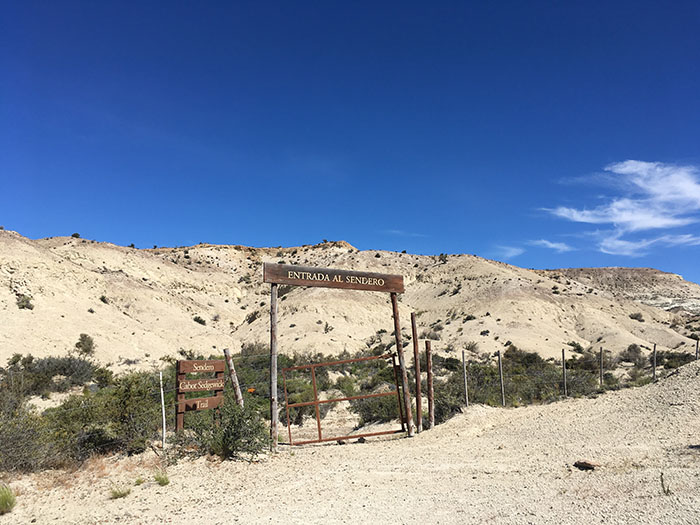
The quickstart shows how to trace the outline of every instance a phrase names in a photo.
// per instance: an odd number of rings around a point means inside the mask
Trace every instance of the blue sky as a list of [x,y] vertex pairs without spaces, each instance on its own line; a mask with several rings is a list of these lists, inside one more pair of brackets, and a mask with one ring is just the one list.
[[416,253],[472,253],[526,267],[652,266],[700,281],[700,38],[700,4],[696,2],[426,2],[26,2],[1,2],[0,33],[0,224],[33,238],[78,232],[84,237],[145,247],[206,242],[274,246],[344,239],[362,249],[405,250]]

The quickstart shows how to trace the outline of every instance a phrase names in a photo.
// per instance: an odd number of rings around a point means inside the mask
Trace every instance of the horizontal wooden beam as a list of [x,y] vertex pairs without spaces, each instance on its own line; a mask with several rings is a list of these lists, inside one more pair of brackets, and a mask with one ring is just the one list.
[[370,291],[404,293],[403,275],[397,275],[327,268],[309,267],[269,263],[263,263],[263,281],[267,283],[295,285]]

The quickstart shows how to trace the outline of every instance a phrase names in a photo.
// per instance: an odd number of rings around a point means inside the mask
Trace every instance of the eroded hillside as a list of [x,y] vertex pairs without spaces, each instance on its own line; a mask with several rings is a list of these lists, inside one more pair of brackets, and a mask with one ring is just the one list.
[[[667,298],[673,306],[693,295],[700,287],[676,277],[651,279],[647,289],[628,290],[632,278],[624,279],[597,277],[594,270],[532,271],[470,255],[426,256],[373,250],[361,251],[342,241],[290,248],[258,248],[212,245],[144,250],[74,238],[28,239],[14,232],[0,231],[0,362],[17,352],[40,356],[65,354],[73,349],[82,332],[94,338],[96,358],[117,370],[155,366],[161,356],[174,355],[182,349],[209,355],[227,347],[237,351],[243,343],[269,340],[269,286],[262,283],[262,262],[279,262],[403,274],[407,286],[400,303],[404,334],[410,334],[410,311],[417,311],[420,338],[431,337],[438,352],[460,351],[470,341],[478,342],[478,352],[492,352],[511,344],[549,357],[557,355],[570,342],[619,351],[634,343],[648,349],[656,342],[660,349],[694,350],[695,341],[689,338],[695,328],[691,317],[638,302],[648,295]],[[363,349],[369,345],[392,342],[391,308],[387,294],[313,288],[281,288],[279,310],[281,352],[314,351],[330,354]],[[31,307],[19,308],[18,298],[24,297]]]

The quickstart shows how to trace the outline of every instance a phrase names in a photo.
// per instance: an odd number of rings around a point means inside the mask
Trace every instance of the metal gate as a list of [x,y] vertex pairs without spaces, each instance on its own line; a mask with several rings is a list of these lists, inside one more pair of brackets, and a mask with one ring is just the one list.
[[[400,433],[406,431],[406,422],[402,406],[399,386],[398,367],[395,354],[391,353],[383,355],[295,366],[282,369],[289,440],[290,445],[299,445],[332,441],[354,438],[367,437]],[[341,436],[324,437],[322,430],[320,412],[320,405],[330,403],[380,397],[384,396],[396,396],[397,403],[401,425],[401,429]],[[347,397],[319,400],[316,379],[316,368],[385,359],[389,359],[390,357],[392,361],[396,390],[385,392],[352,396]],[[314,406],[318,435],[317,439],[298,441],[293,441],[289,408]],[[286,373],[289,371],[310,369],[314,397],[313,401],[294,403],[290,404],[288,398]]]

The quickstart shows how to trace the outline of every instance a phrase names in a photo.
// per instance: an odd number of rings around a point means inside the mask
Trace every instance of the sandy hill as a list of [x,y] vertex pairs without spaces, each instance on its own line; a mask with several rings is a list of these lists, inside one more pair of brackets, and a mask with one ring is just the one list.
[[[407,292],[401,296],[402,327],[410,333],[410,311],[417,311],[420,336],[436,338],[435,347],[442,352],[460,351],[468,341],[476,341],[480,352],[493,352],[510,344],[548,356],[557,356],[568,342],[620,351],[633,342],[648,348],[657,343],[661,349],[693,350],[694,341],[688,338],[694,328],[683,310],[672,312],[644,303],[648,297],[664,297],[660,305],[675,306],[700,296],[700,286],[654,270],[614,269],[532,271],[470,255],[426,256],[373,250],[361,251],[342,241],[288,248],[257,248],[201,244],[196,246],[142,250],[76,238],[61,237],[32,240],[10,231],[0,231],[0,363],[17,351],[41,356],[64,354],[72,349],[82,332],[92,336],[96,344],[96,358],[118,370],[159,364],[158,358],[184,349],[209,354],[227,347],[236,352],[243,343],[269,340],[269,286],[262,283],[262,261],[396,273],[404,275]],[[388,294],[309,288],[281,289],[280,310],[280,348],[281,352],[316,351],[331,354],[362,349],[379,341],[389,344],[393,327]],[[30,296],[33,309],[19,309],[17,297]],[[650,274],[644,286],[633,276]],[[643,322],[629,318],[634,313],[642,314]],[[198,316],[206,325],[193,321]]]
[[[444,424],[409,439],[371,439],[366,444],[330,444],[297,448],[282,447],[280,453],[255,462],[182,461],[168,468],[171,484],[161,488],[152,480],[158,459],[148,454],[126,458],[94,458],[78,473],[48,472],[16,478],[9,482],[19,494],[16,510],[0,519],[2,523],[56,522],[67,523],[271,523],[434,523],[575,524],[608,523],[690,524],[700,522],[697,496],[700,491],[700,390],[700,363],[691,363],[657,383],[586,399],[571,399],[558,403],[513,409],[473,406]],[[123,499],[109,500],[110,489],[130,486],[133,492]],[[572,465],[580,459],[600,464],[594,471],[582,472]],[[137,487],[133,484],[138,477],[147,481]]]

